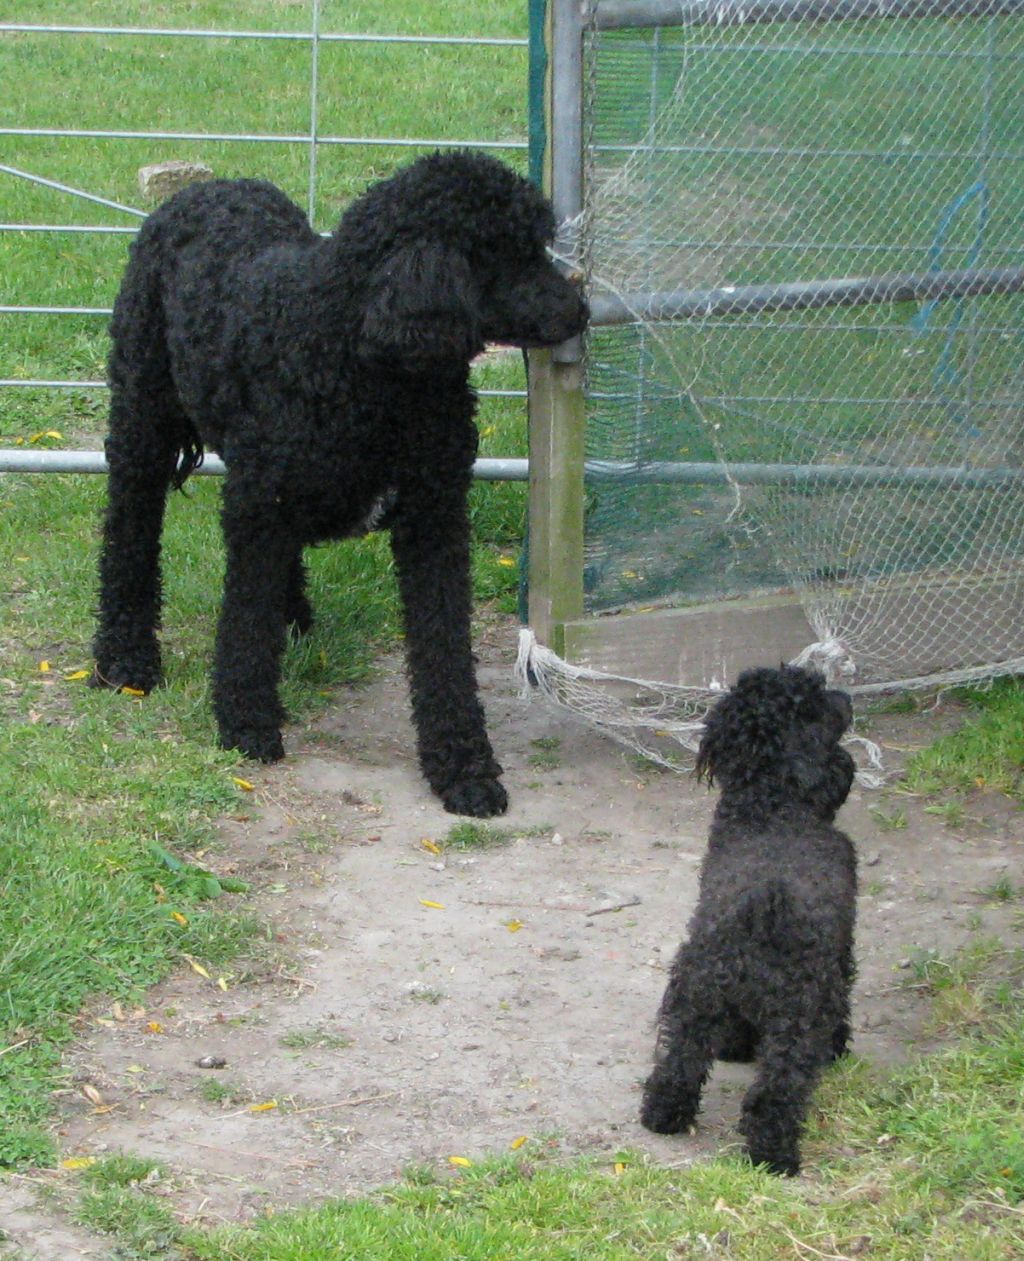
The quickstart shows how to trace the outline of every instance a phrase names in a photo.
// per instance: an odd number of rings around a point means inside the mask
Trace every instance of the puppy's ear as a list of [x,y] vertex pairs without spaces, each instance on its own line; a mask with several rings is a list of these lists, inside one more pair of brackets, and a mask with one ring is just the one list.
[[483,348],[475,288],[468,262],[459,252],[429,241],[400,248],[383,263],[371,281],[358,342],[358,353],[364,360],[399,370],[423,371],[447,363],[466,363]]
[[714,785],[715,777],[719,770],[719,761],[726,749],[729,739],[722,713],[720,707],[711,711],[705,721],[704,732],[700,742],[694,769],[697,780],[705,780],[709,787]]
[[843,748],[828,746],[824,739],[813,738],[802,742],[803,747],[790,751],[786,761],[786,769],[795,787],[797,795],[805,800],[816,802],[820,808],[834,814],[847,798],[856,772],[852,756]]

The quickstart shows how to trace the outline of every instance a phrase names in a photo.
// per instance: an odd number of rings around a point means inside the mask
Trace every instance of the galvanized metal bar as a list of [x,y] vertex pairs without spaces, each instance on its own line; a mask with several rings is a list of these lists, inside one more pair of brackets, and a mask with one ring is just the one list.
[[[9,388],[47,388],[80,390],[85,389],[107,389],[109,384],[105,380],[43,379],[8,378],[0,380],[0,387]],[[528,396],[525,389],[481,389],[475,391],[478,398],[495,398],[524,399]]]
[[[590,460],[585,462],[585,478],[588,483],[719,484],[734,481],[742,485],[774,485],[789,484],[804,487],[894,486],[913,487],[953,484],[969,488],[993,490],[1024,484],[1024,468],[981,468],[974,466],[913,466],[745,463],[653,462],[645,464]],[[101,451],[65,451],[0,448],[0,472],[106,474],[106,459]],[[476,481],[528,481],[529,460],[510,458],[479,458],[472,469]],[[226,467],[218,457],[209,454],[196,472],[203,475],[223,475]]]
[[0,314],[42,314],[83,315],[110,316],[113,308],[63,306],[29,305],[0,305]]
[[[699,144],[663,144],[658,146],[658,154],[730,155],[734,156],[782,158],[813,158],[830,157],[894,161],[901,160],[956,160],[975,156],[971,147],[950,150],[930,149],[847,149],[820,147],[802,147],[762,145],[734,145],[703,143]],[[627,143],[601,143],[593,146],[594,153],[633,153],[637,146]],[[1006,162],[1024,162],[1024,150],[1003,150],[993,152],[992,156]]]
[[[150,140],[185,140],[198,142],[309,144],[309,134],[219,133],[97,129],[0,127],[0,135],[49,138],[125,139]],[[417,138],[319,136],[318,143],[322,145],[424,148],[479,148],[493,150],[525,151],[529,147],[526,141],[508,141],[489,139],[453,139],[429,137]],[[23,176],[61,191],[74,193],[87,199],[144,217],[147,213],[34,177]],[[7,167],[0,166],[0,172],[25,175]]]
[[[0,174],[6,174],[112,209],[144,218],[147,212],[89,193],[77,188],[33,174],[5,164],[0,164]],[[21,134],[15,129],[5,129],[2,134]],[[29,130],[25,134],[46,134],[44,133],[34,133]]]
[[695,463],[655,462],[643,464],[590,460],[585,465],[587,482],[619,482],[669,484],[718,484],[734,481],[742,485],[788,483],[803,486],[926,486],[955,484],[959,486],[992,489],[1024,485],[1024,469],[941,466],[904,466],[829,464]]
[[35,232],[136,235],[139,229],[133,227],[95,225],[0,223],[0,232]]
[[[108,469],[104,454],[99,451],[34,450],[19,448],[0,448],[0,473],[53,473],[106,474]],[[528,461],[524,458],[483,458],[476,461],[473,468],[473,478],[484,481],[526,481],[528,477]],[[222,476],[226,470],[223,461],[214,455],[207,455],[195,474]]]
[[604,326],[634,323],[639,318],[649,321],[735,316],[778,311],[821,309],[926,300],[930,301],[975,296],[1024,292],[1024,267],[991,269],[970,268],[935,272],[907,273],[772,285],[728,286],[705,290],[677,290],[651,293],[597,294],[591,300],[591,323]]
[[739,26],[791,22],[834,22],[891,19],[931,18],[970,18],[1019,15],[1024,12],[1024,0],[597,0],[593,7],[593,22],[597,30],[644,29],[663,27]]
[[[558,223],[578,223],[583,207],[583,17],[581,0],[550,0],[552,13],[550,111],[557,124],[549,127],[550,163],[550,196]],[[555,363],[576,363],[582,359],[582,340],[577,337],[552,349],[552,358]]]
[[[309,41],[312,37],[310,32],[199,29],[166,27],[134,27],[1,22],[0,33],[61,34],[177,38],[269,40],[274,41]],[[527,47],[527,39],[518,37],[456,36],[433,36],[339,33],[319,35],[322,42],[397,44],[435,46]]]
[[320,0],[311,0],[312,8],[311,16],[312,20],[310,88],[310,120],[307,215],[312,226],[314,220],[316,196],[317,161],[318,103],[319,86]]

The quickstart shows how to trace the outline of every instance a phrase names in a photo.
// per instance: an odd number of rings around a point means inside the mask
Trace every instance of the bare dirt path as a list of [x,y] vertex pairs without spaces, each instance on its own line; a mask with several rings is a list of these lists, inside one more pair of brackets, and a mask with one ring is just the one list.
[[[271,924],[285,961],[219,983],[187,967],[149,995],[144,1013],[98,1009],[70,1058],[75,1087],[62,1098],[61,1140],[68,1157],[124,1150],[157,1158],[172,1172],[176,1208],[203,1221],[241,1220],[266,1208],[350,1193],[392,1180],[409,1166],[506,1151],[521,1137],[571,1153],[607,1155],[629,1147],[678,1165],[735,1141],[739,1100],[750,1069],[722,1064],[713,1073],[697,1136],[667,1139],[649,1135],[637,1122],[638,1092],[652,1049],[652,1021],[670,959],[692,908],[713,796],[689,778],[645,770],[623,749],[545,705],[518,698],[510,674],[515,628],[504,622],[485,633],[480,676],[491,729],[513,805],[500,824],[521,834],[509,843],[483,851],[437,851],[455,820],[438,807],[417,770],[399,661],[387,660],[377,681],[342,698],[317,723],[291,731],[284,765],[253,770],[250,817],[222,822],[222,848],[203,857],[204,864],[251,880],[257,912]],[[952,952],[978,930],[1009,934],[1012,910],[987,904],[980,890],[1020,873],[1023,815],[1002,798],[977,798],[962,829],[948,829],[917,800],[855,789],[839,819],[860,849],[861,871],[855,1051],[885,1065],[930,1044],[927,1003],[905,964],[915,951]],[[956,719],[947,707],[932,716],[875,718],[871,727],[892,766]],[[877,814],[906,813],[906,827],[880,827]],[[227,1061],[220,1070],[197,1066],[204,1055]],[[101,1094],[99,1107],[80,1091],[87,1083]]]

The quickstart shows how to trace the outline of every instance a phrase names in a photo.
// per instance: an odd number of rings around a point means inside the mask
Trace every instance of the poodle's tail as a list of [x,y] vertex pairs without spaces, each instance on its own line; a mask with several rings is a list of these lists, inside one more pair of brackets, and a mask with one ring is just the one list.
[[158,243],[144,225],[133,247],[114,307],[110,328],[111,350],[108,362],[108,377],[113,399],[124,406],[111,406],[111,441],[133,449],[141,459],[159,451],[161,459],[172,458],[175,464],[169,480],[175,489],[182,489],[186,480],[203,463],[204,449],[200,434],[179,403],[174,384],[166,338],[166,319],[162,297],[161,262]]

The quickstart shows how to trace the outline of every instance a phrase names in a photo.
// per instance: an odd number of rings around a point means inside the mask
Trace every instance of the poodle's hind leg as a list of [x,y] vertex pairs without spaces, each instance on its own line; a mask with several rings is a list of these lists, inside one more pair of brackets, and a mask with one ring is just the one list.
[[287,598],[296,555],[296,544],[260,494],[258,475],[251,483],[235,468],[230,468],[224,482],[222,518],[226,552],[226,568],[223,601],[217,631],[213,680],[213,699],[221,747],[239,750],[250,758],[270,763],[285,756],[280,727],[284,716],[278,693],[281,657],[285,646]]
[[98,621],[93,646],[96,663],[92,684],[117,689],[130,687],[146,694],[159,683],[162,672],[157,634],[161,604],[160,543],[167,494],[181,448],[182,435],[188,428],[168,381],[152,382],[142,376],[111,385],[110,430],[105,447],[109,467],[108,494],[100,556]]
[[769,1021],[762,1034],[758,1075],[744,1098],[740,1128],[746,1138],[748,1154],[753,1164],[766,1166],[774,1174],[795,1176],[800,1170],[799,1143],[808,1106],[821,1069],[831,1058],[831,1025],[815,1025],[812,1018],[793,1018]]
[[391,537],[405,619],[407,657],[413,713],[422,772],[449,812],[481,817],[505,813],[508,797],[499,779],[501,768],[494,756],[485,728],[484,712],[478,696],[470,637],[471,605],[469,526],[464,493],[459,488],[431,486],[418,495],[401,489],[395,509]]
[[655,1066],[645,1082],[640,1119],[645,1128],[663,1134],[684,1132],[693,1124],[699,1109],[702,1090],[714,1058],[715,1046],[721,1041],[724,1031],[723,1015],[714,998],[700,987],[701,969],[699,957],[684,946],[677,959],[659,1011],[659,1027]]
[[289,567],[286,591],[285,616],[286,623],[298,637],[306,636],[312,628],[314,621],[313,609],[306,593],[307,575],[301,549],[293,557]]

